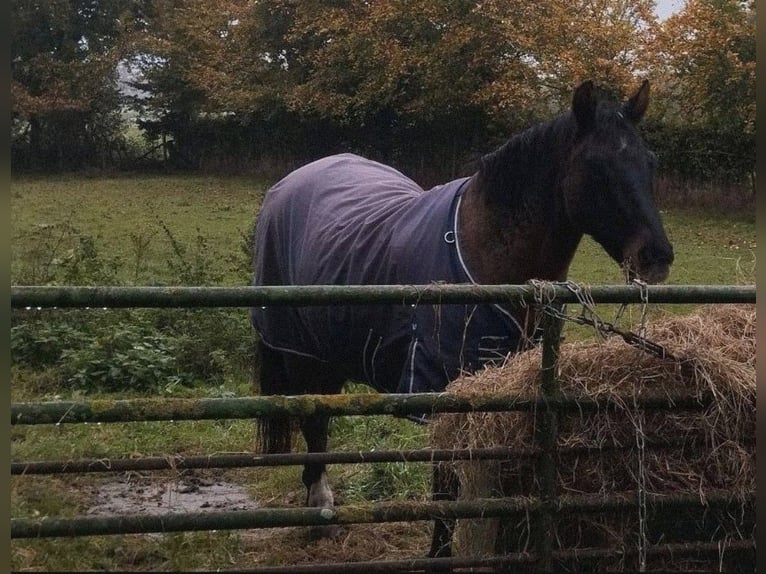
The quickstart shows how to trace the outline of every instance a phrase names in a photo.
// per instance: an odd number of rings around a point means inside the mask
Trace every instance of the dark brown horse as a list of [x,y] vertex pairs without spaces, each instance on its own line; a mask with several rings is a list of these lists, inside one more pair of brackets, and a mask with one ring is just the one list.
[[[653,283],[665,280],[674,257],[652,197],[656,161],[635,128],[650,102],[648,81],[623,104],[597,99],[592,82],[585,82],[575,90],[571,111],[511,137],[504,145],[481,159],[478,171],[472,176],[444,184],[426,192],[394,169],[348,154],[326,158],[300,168],[275,185],[266,195],[255,232],[255,285],[320,284],[422,284],[437,281],[457,283],[522,284],[533,279],[563,281],[583,234],[590,234],[629,275]],[[529,339],[529,318],[525,309],[497,305],[369,306],[253,308],[252,320],[261,337],[261,394],[339,394],[346,379],[364,382],[383,392],[440,391],[461,372],[473,371],[523,347]],[[306,464],[303,474],[309,507],[331,507],[334,503],[324,464]],[[264,451],[277,452],[291,448],[291,420],[274,418],[262,420],[261,439]],[[328,419],[314,414],[298,421],[310,453],[326,451]],[[431,555],[449,555],[449,528],[437,522]],[[455,494],[438,470],[436,466],[434,498],[445,498]]]

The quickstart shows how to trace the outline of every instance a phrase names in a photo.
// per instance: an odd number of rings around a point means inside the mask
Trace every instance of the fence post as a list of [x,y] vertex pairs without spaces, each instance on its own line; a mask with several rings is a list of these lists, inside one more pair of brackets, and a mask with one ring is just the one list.
[[554,401],[560,397],[560,388],[557,376],[557,367],[563,323],[560,317],[564,307],[562,303],[554,302],[538,306],[538,312],[542,314],[543,341],[542,346],[541,383],[540,395],[545,405],[535,418],[536,428],[536,439],[540,452],[536,467],[536,476],[541,504],[536,517],[534,535],[537,557],[537,566],[539,570],[549,572],[553,570],[552,558],[557,494],[556,462],[555,456],[558,428],[558,414]]

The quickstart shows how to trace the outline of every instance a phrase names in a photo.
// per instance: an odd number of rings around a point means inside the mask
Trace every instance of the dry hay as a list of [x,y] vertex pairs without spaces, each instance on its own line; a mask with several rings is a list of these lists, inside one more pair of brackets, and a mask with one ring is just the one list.
[[406,523],[355,524],[342,527],[338,537],[333,539],[324,538],[313,539],[305,527],[262,529],[245,531],[241,534],[244,550],[243,565],[248,568],[272,566],[293,567],[312,564],[361,562],[406,559],[423,556],[423,550],[430,542],[430,524],[425,522]]
[[[614,337],[600,342],[581,342],[562,345],[557,369],[564,396],[615,401],[617,408],[598,411],[559,414],[558,448],[593,447],[599,450],[576,454],[556,453],[559,495],[588,495],[600,497],[638,492],[639,477],[643,478],[644,492],[669,495],[694,494],[704,501],[706,493],[725,488],[744,501],[755,492],[755,336],[756,314],[754,305],[705,306],[690,316],[666,318],[647,325],[646,338],[659,343],[686,364],[683,369],[672,359],[659,359]],[[431,425],[432,442],[436,448],[478,448],[498,446],[526,449],[535,447],[535,412],[441,414]],[[724,515],[675,509],[668,519],[658,513],[649,515],[645,541],[652,543],[743,539],[754,536],[754,519],[745,503]],[[555,535],[554,549],[595,547],[636,550],[639,537],[637,511],[625,514],[561,516]],[[520,457],[509,461],[454,462],[462,486],[461,497],[536,495],[534,459]],[[466,396],[493,391],[529,397],[539,397],[541,349],[518,354],[503,367],[491,368],[456,380],[447,390]],[[534,551],[529,517],[503,524],[503,536],[497,537],[499,520],[459,520],[455,542],[457,554],[490,554],[496,551]],[[675,394],[681,391],[699,397],[712,393],[716,400],[703,411],[641,411],[634,408],[634,398],[654,394]],[[640,428],[646,441],[683,440],[684,447],[637,449]],[[598,568],[637,568],[628,558],[598,563]],[[694,562],[664,562],[660,566],[692,570]],[[718,557],[700,567],[718,570]],[[643,461],[639,471],[639,452]]]

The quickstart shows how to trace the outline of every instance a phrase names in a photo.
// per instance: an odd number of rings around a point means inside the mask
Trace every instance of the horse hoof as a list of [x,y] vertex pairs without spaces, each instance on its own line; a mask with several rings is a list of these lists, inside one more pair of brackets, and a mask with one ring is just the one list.
[[309,533],[309,538],[313,541],[324,539],[334,540],[339,538],[344,530],[338,525],[328,525],[326,526],[315,526],[310,528]]

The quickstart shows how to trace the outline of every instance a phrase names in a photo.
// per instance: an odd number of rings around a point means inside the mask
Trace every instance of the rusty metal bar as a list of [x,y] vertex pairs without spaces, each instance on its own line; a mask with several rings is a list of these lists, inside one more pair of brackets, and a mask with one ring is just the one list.
[[[755,552],[755,539],[744,539],[742,540],[722,540],[710,542],[696,542],[668,543],[649,546],[646,550],[647,555],[656,558],[660,557],[677,558],[693,556],[719,556],[729,553]],[[554,551],[554,556],[557,561],[576,560],[592,560],[596,559],[622,556],[631,557],[638,555],[638,548],[631,547],[629,548],[587,548],[562,550]]]
[[372,573],[391,572],[459,572],[465,570],[469,572],[497,572],[498,568],[531,563],[535,557],[531,554],[514,553],[503,556],[481,557],[423,558],[417,558],[393,560],[380,560],[356,562],[338,562],[314,564],[298,564],[286,566],[272,566],[256,567],[242,572],[258,574],[299,574],[304,573],[318,574],[323,573],[332,574],[368,572]]
[[[402,394],[354,393],[335,395],[258,396],[234,398],[179,399],[157,398],[114,400],[24,402],[11,403],[11,424],[52,424],[75,423],[202,420],[219,419],[249,419],[266,416],[303,416],[311,414],[324,414],[329,416],[388,415],[402,416],[410,414],[483,411],[488,412],[511,411],[529,411],[550,407],[562,411],[580,411],[584,412],[623,407],[616,402],[608,399],[577,398],[564,396],[560,398],[534,399],[512,394],[483,393],[468,397],[445,392]],[[702,392],[697,396],[680,392],[647,395],[639,399],[639,406],[648,409],[705,409],[714,399],[712,392]]]
[[[11,519],[11,538],[63,537],[161,532],[224,530],[341,524],[395,522],[423,520],[498,517],[512,515],[522,517],[538,511],[541,502],[535,498],[519,496],[455,501],[419,502],[410,501],[341,506],[332,508],[262,508],[246,511],[149,514],[134,514],[115,516],[27,519]],[[704,504],[698,495],[647,495],[647,504],[652,508],[665,509],[689,507],[720,508],[755,504],[754,492],[744,501],[727,491],[712,491],[705,494]],[[560,496],[555,503],[555,512],[580,512],[585,513],[618,512],[635,509],[638,502],[636,494],[606,496]]]
[[[11,308],[18,308],[79,308],[94,307],[115,308],[138,307],[147,308],[190,307],[239,307],[285,305],[294,306],[352,304],[443,304],[460,303],[533,302],[538,293],[535,289],[545,289],[545,299],[562,303],[578,303],[577,297],[566,285],[557,283],[544,283],[541,288],[530,285],[478,285],[456,284],[410,285],[317,285],[246,287],[198,287],[176,286],[169,287],[85,286],[11,286]],[[649,285],[645,290],[651,303],[756,303],[756,285]],[[586,287],[591,299],[596,303],[642,303],[642,289],[636,285],[602,285]]]

